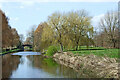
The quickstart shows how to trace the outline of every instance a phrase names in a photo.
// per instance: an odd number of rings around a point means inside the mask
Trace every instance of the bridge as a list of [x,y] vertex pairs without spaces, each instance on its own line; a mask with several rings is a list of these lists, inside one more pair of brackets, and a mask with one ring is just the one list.
[[2,53],[0,53],[0,56],[3,55],[10,53],[22,51],[32,51],[32,45],[28,44],[23,44],[25,45],[20,45],[16,47],[10,47],[4,48],[2,49]]
[[24,44],[21,46],[25,47],[29,47],[32,48],[32,45],[28,44]]
[[32,45],[28,44],[24,44],[22,45],[17,47],[18,49],[27,50],[32,50]]
[[32,50],[32,45],[28,44],[23,44],[22,46],[24,50]]
[[3,48],[2,52],[6,52],[7,51],[19,49],[23,51],[24,50],[32,50],[32,45],[28,44],[22,44],[24,45],[20,45],[16,47],[11,47]]

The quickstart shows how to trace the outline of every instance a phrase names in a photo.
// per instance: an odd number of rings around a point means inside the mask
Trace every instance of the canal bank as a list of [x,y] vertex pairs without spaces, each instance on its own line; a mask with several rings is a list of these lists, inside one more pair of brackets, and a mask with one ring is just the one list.
[[92,76],[95,78],[118,78],[119,73],[118,72],[118,64],[117,59],[113,58],[104,57],[100,57],[93,55],[88,55],[84,56],[86,55],[81,56],[75,55],[72,53],[65,52],[61,53],[56,53],[53,55],[53,59],[60,64],[64,65],[73,69],[78,72],[84,74],[82,75],[86,74],[84,75],[91,77],[89,76],[93,77]]

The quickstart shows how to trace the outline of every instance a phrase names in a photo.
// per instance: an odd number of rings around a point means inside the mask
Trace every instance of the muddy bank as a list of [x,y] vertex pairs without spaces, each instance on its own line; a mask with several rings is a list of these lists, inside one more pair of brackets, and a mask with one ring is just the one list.
[[53,55],[53,59],[57,62],[61,64],[71,68],[77,71],[82,73],[82,74],[87,76],[85,77],[89,77],[102,78],[118,78],[118,64],[117,59],[105,57],[100,57],[93,55],[88,55],[84,56],[86,55],[81,56],[75,55],[72,53],[65,52],[63,53],[56,53]]

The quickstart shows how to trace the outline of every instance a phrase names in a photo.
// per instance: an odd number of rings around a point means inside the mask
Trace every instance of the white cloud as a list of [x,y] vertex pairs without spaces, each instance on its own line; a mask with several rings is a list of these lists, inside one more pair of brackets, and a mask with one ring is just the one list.
[[35,2],[33,1],[25,1],[21,2],[23,4],[21,5],[30,6],[34,5]]
[[20,19],[17,17],[13,19],[16,21],[18,21]]
[[20,19],[18,17],[14,17],[13,19],[11,16],[10,21],[18,21]]
[[24,2],[19,2],[22,4],[18,7],[22,9],[26,7],[33,6],[35,2],[29,1],[22,1]]
[[[26,2],[30,2],[30,5],[32,2],[119,2],[119,0],[0,0],[0,2]],[[29,4],[29,3],[28,3],[28,4]]]
[[2,3],[0,3],[0,10],[2,7]]
[[20,8],[24,8],[25,7],[21,5]]
[[6,10],[2,11],[4,12],[6,16],[9,16],[10,12]]
[[[26,7],[27,6],[33,6],[35,3],[40,2],[119,2],[119,0],[0,0],[1,3],[4,2],[20,2],[21,4],[20,9],[21,7],[21,9]],[[0,3],[0,9],[2,6]]]
[[33,6],[35,2],[31,1],[24,1],[19,3],[21,3],[20,9],[21,8],[22,9],[26,7]]
[[93,27],[97,30],[99,30],[99,25],[98,25],[101,19],[102,18],[103,18],[105,14],[101,14],[97,16],[94,16],[92,19],[92,23]]

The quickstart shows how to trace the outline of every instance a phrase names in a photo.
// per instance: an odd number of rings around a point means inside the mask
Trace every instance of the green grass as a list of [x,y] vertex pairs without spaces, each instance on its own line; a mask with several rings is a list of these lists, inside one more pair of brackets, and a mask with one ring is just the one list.
[[119,58],[118,53],[119,49],[107,49],[103,47],[95,47],[89,46],[88,48],[85,46],[79,46],[77,51],[74,50],[76,49],[65,50],[64,48],[64,52],[65,51],[71,52],[75,54],[78,53],[80,55],[84,55],[82,54],[86,55],[93,54],[99,56],[107,56],[111,58]]
[[[62,51],[67,52],[71,52],[75,54],[82,55],[84,54],[85,55],[93,54],[99,56],[106,56],[112,58],[120,58],[118,55],[118,53],[119,49],[107,49],[103,47],[95,47],[89,46],[88,48],[85,46],[79,46],[77,51],[74,50],[76,49],[68,49],[70,50],[65,49]],[[56,46],[58,51],[60,50],[60,46]]]
[[13,50],[5,51],[1,53],[0,54],[4,54],[16,51],[20,50],[21,49],[15,49]]
[[[75,54],[78,53],[80,55],[84,54],[85,55],[93,54],[99,56],[107,56],[111,58],[119,58],[118,54],[118,50],[120,49],[106,49],[102,50],[87,50],[73,51],[69,51]],[[94,47],[93,49],[95,49]],[[99,49],[100,49],[100,48],[99,47]]]
[[[102,47],[95,47],[89,46],[88,49],[106,49]],[[87,49],[87,47],[86,46],[82,46],[77,48],[79,49],[77,50],[83,49]]]
[[[98,49],[106,49],[102,47],[95,47],[89,46],[88,48],[85,46],[78,46],[78,50],[87,50],[87,49],[89,50],[92,49],[90,50],[95,49],[97,50]],[[65,49],[62,51],[71,51],[76,49],[74,48],[70,48],[72,49],[67,50],[69,49]]]

